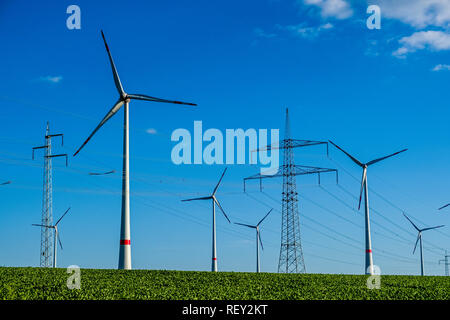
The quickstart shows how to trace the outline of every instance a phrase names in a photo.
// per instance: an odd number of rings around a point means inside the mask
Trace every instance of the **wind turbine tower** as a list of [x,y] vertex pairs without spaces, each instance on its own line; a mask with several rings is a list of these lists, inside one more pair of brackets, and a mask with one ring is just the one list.
[[62,245],[58,229],[58,225],[62,218],[67,214],[70,209],[69,207],[66,211],[54,225],[53,225],[32,224],[32,226],[37,226],[46,228],[49,230],[53,229],[54,230],[54,234],[53,249],[54,249],[53,254],[53,268],[56,268],[57,262],[57,239],[62,250]]
[[51,139],[55,137],[61,137],[61,143],[63,146],[63,134],[50,134],[49,122],[47,122],[45,137],[45,145],[32,148],[32,158],[34,161],[34,156],[35,150],[44,149],[44,164],[43,187],[43,199],[42,203],[41,230],[40,259],[40,267],[52,267],[53,258],[52,247],[52,237],[51,230],[45,226],[52,225],[53,220],[52,211],[52,158],[57,157],[66,157],[66,167],[67,165],[67,154],[52,154],[52,148]]
[[403,152],[407,151],[407,149],[404,149],[398,152],[364,163],[361,162],[337,145],[331,141],[328,141],[333,145],[345,154],[355,163],[363,169],[362,176],[360,192],[358,210],[360,210],[362,199],[363,192],[364,192],[365,212],[365,274],[374,275],[373,264],[372,247],[370,227],[369,204],[369,198],[367,176],[367,170],[369,166],[386,159],[394,156]]
[[215,195],[220,184],[227,169],[226,167],[222,175],[214,189],[211,195],[203,197],[187,199],[181,201],[186,202],[186,201],[207,200],[212,200],[212,260],[211,271],[216,272],[218,271],[217,262],[216,238],[216,223],[215,206],[217,205],[226,219],[229,223],[231,222],[224,210],[217,199]]
[[259,228],[261,224],[271,212],[274,209],[270,209],[270,211],[255,225],[251,225],[240,223],[235,222],[235,224],[243,226],[250,228],[255,229],[256,233],[256,272],[259,273],[260,271],[260,267],[259,248],[259,243],[261,246],[262,251],[263,249],[263,245],[260,233],[260,228]]
[[132,269],[131,256],[131,244],[130,221],[130,197],[129,168],[129,104],[131,100],[136,100],[177,104],[196,106],[196,104],[157,98],[141,94],[129,94],[125,92],[121,82],[115,65],[104,35],[102,30],[101,33],[111,66],[115,86],[119,95],[118,99],[110,110],[79,148],[72,156],[76,156],[81,150],[101,127],[124,106],[123,139],[123,159],[122,182],[122,199],[121,222],[119,256],[118,269]]
[[417,230],[418,234],[413,253],[414,254],[417,247],[418,242],[420,241],[420,250],[421,270],[421,276],[425,275],[424,274],[424,264],[423,249],[422,236],[422,232],[425,231],[440,228],[444,226],[444,225],[437,226],[420,229],[412,222],[407,215],[403,213],[403,214],[407,220],[411,223],[416,230]]

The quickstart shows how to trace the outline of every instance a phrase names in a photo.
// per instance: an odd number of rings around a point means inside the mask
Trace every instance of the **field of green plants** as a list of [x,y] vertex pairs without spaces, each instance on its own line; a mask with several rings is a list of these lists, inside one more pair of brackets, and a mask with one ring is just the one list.
[[337,300],[360,299],[431,299],[450,300],[450,277],[388,276],[381,276],[381,288],[369,290],[366,285],[367,276],[349,275],[246,273],[222,272],[217,273],[203,272],[136,270],[129,271],[115,270],[81,269],[81,288],[69,290],[67,286],[67,280],[70,275],[66,273],[66,269],[18,268],[0,267],[0,299],[49,299],[56,300],[65,299],[156,299],[161,300],[174,299],[178,300],[189,299],[207,300],[212,299],[237,300],[242,299],[281,300],[328,299]]

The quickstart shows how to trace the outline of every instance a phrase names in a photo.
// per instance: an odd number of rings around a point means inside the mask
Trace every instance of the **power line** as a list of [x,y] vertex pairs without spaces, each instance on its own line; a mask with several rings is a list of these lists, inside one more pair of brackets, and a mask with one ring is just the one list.
[[[369,208],[372,210],[378,214],[378,215],[406,233],[415,237],[412,233],[408,231],[404,228],[395,223],[391,220],[372,207]],[[402,209],[399,207],[395,205],[385,197],[381,196],[381,194],[373,189],[374,188],[371,188],[371,192],[378,196],[396,209],[406,213],[407,211]],[[346,173],[355,180],[359,182],[359,180],[336,161],[330,158],[330,160],[336,164],[338,166]],[[445,251],[446,250],[430,242],[428,242],[429,244],[439,250]],[[420,222],[421,221],[409,213],[407,214],[412,217],[416,220]],[[446,234],[442,233],[443,232],[439,230],[435,230],[438,232],[447,236]],[[428,249],[428,251],[430,250],[432,249]],[[341,188],[343,188],[342,185]]]
[[[377,250],[377,255],[386,258],[408,263],[415,263],[414,259],[398,255],[399,254],[394,254],[384,250]],[[360,243],[360,241],[349,237],[326,226],[303,214],[303,217],[324,228],[331,232],[339,235],[342,237],[349,239],[353,242]],[[310,229],[321,234],[325,236],[348,246],[350,246],[359,250],[363,250],[362,249],[347,242],[337,238],[333,237],[326,233],[323,233],[306,225],[308,229]],[[249,196],[256,201],[257,201],[264,205],[268,206],[268,204],[252,196],[247,194]],[[265,196],[269,197],[272,201],[277,202],[275,199],[266,193],[262,192]],[[432,263],[426,263],[429,264],[434,264]],[[280,212],[277,209],[276,211]]]

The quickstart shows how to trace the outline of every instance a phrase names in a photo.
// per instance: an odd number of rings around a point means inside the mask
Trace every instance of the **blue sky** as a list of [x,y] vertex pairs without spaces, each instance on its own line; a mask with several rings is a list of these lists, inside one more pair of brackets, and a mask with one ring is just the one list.
[[[203,128],[256,128],[284,128],[284,109],[289,106],[294,139],[333,140],[364,162],[406,148],[410,151],[369,168],[368,176],[372,214],[374,260],[384,274],[416,274],[420,271],[418,254],[412,255],[416,233],[400,213],[404,210],[421,225],[449,224],[449,211],[435,210],[450,201],[448,84],[450,77],[450,4],[444,0],[423,1],[270,0],[217,2],[205,1],[130,1],[126,3],[103,1],[52,2],[4,1],[0,5],[1,66],[0,99],[2,180],[12,180],[13,184],[1,186],[0,243],[0,266],[39,266],[40,230],[30,225],[40,222],[42,199],[42,156],[31,161],[31,147],[42,145],[46,121],[50,121],[51,132],[65,134],[65,146],[55,146],[53,151],[72,154],[118,99],[99,29],[103,29],[126,91],[198,103],[197,108],[134,101],[130,107],[131,137],[131,219],[133,268],[147,269],[210,270],[211,211],[209,203],[180,203],[183,198],[210,193],[223,169],[222,165],[174,165],[170,160],[172,130],[179,128],[193,129],[193,120],[203,120]],[[70,206],[72,210],[61,223],[60,229],[64,250],[59,252],[59,266],[77,265],[92,268],[117,268],[122,183],[118,174],[95,177],[87,175],[91,171],[121,170],[122,110],[102,128],[76,158],[70,157],[68,169],[60,159],[53,162],[53,211],[55,220]],[[312,177],[297,178],[303,248],[308,272],[335,273],[362,273],[364,260],[362,212],[355,213],[361,172],[349,159],[330,146],[330,160],[321,146],[295,151],[296,163],[340,169],[339,187],[331,176],[323,179],[321,188]],[[233,222],[255,223],[273,206],[274,212],[267,218],[261,231],[265,247],[261,260],[262,271],[277,272],[280,241],[281,180],[265,180],[263,192],[250,183],[247,194],[243,194],[242,179],[260,171],[258,166],[231,164],[217,195]],[[218,251],[219,271],[253,271],[255,267],[254,232],[229,224],[218,214]],[[426,274],[443,274],[443,266],[436,264],[448,247],[450,234],[447,227],[424,234]],[[380,4],[382,19],[380,31],[366,28],[368,4]],[[76,3],[81,9],[81,30],[68,30],[66,7]]]

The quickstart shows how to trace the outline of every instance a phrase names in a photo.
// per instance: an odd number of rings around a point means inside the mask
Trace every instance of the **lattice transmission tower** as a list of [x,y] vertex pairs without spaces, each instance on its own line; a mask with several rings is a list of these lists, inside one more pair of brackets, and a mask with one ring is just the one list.
[[449,276],[449,267],[450,263],[449,261],[450,255],[447,254],[447,250],[445,250],[445,252],[444,259],[439,260],[439,264],[440,266],[441,262],[443,262],[445,269],[445,276]]
[[257,174],[244,179],[244,192],[245,190],[245,180],[259,179],[261,191],[262,189],[262,179],[267,178],[282,177],[283,181],[282,190],[282,209],[281,242],[278,269],[278,273],[306,273],[306,266],[304,260],[301,238],[298,203],[298,194],[296,184],[296,175],[317,174],[320,183],[320,173],[335,172],[337,177],[337,170],[335,169],[295,165],[294,155],[293,150],[294,148],[325,144],[327,148],[328,155],[328,142],[291,139],[289,115],[287,108],[286,110],[285,135],[283,140],[273,143],[265,147],[257,149],[256,151],[266,151],[274,149],[283,149],[283,163],[279,168],[276,174],[272,175]]
[[[63,146],[63,134],[50,134],[49,123],[47,122],[45,137],[45,145],[32,148],[32,158],[34,161],[34,154],[36,149],[44,149],[43,192],[43,193],[41,225],[53,226],[52,203],[52,158],[57,157],[66,157],[66,167],[68,161],[67,154],[60,154],[52,155],[51,140],[54,137],[61,137],[61,143]],[[40,261],[40,267],[53,267],[53,244],[53,234],[54,230],[51,228],[41,227]]]

